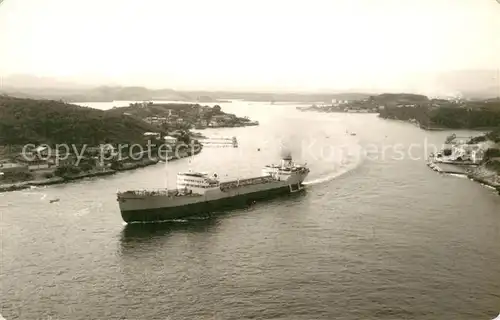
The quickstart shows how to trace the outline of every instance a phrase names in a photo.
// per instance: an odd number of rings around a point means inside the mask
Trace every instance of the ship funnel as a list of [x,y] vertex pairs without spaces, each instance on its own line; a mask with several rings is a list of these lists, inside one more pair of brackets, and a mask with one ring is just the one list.
[[292,166],[292,159],[291,155],[286,155],[288,156],[283,156],[281,162],[281,166],[284,167],[288,167]]
[[287,167],[291,166],[292,159],[292,155],[291,150],[288,149],[290,148],[283,148],[281,151],[281,166],[283,167]]

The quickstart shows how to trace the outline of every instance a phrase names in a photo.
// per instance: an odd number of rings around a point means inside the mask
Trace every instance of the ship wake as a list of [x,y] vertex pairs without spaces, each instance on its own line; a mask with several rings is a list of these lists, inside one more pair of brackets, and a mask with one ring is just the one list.
[[[307,186],[322,184],[330,181],[340,177],[356,169],[362,165],[363,161],[363,157],[360,157],[359,154],[354,153],[349,155],[337,162],[327,165],[331,168],[333,164],[333,169],[328,170],[324,173],[317,177],[310,177],[310,180],[306,180],[303,184]],[[316,171],[313,167],[312,172]],[[316,170],[321,171],[322,170]]]
[[339,170],[321,177],[308,181],[305,181],[303,184],[307,186],[310,186],[325,183],[342,176],[357,168],[359,166],[357,163],[356,165],[348,166],[344,167]]

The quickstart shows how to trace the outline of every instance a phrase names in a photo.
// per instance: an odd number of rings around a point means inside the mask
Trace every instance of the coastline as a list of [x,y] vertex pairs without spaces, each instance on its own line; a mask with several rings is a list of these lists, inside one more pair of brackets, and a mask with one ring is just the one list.
[[310,107],[297,106],[296,109],[302,112],[307,112],[328,113],[336,113],[357,114],[379,114],[379,112],[371,109],[350,109],[346,111],[345,109],[335,108]]
[[[46,186],[51,185],[68,183],[88,178],[98,177],[112,175],[121,172],[133,170],[157,164],[160,162],[158,158],[153,159],[146,159],[138,162],[128,163],[123,168],[117,169],[106,169],[99,171],[92,171],[72,176],[62,177],[55,177],[46,179],[26,181],[8,184],[0,184],[0,193],[22,190],[31,188],[32,187]],[[191,153],[185,153],[173,158],[167,161],[173,161],[191,156]],[[195,150],[193,156],[201,152],[202,148]]]
[[488,187],[495,189],[500,196],[500,175],[493,171],[488,169],[483,166],[481,166],[469,171],[467,177],[472,180]]
[[496,129],[496,127],[461,127],[455,128],[440,126],[432,126],[422,124],[419,122],[411,119],[407,120],[387,117],[382,117],[379,113],[379,118],[383,119],[384,120],[397,121],[406,123],[411,124],[425,131],[446,131],[461,130],[484,131],[491,131]]
[[444,174],[455,174],[465,176],[469,179],[490,188],[495,189],[500,196],[500,175],[493,171],[483,166],[483,165],[471,168],[467,168],[463,165],[456,164],[450,163],[442,163],[430,160],[426,163],[431,169],[439,173]]

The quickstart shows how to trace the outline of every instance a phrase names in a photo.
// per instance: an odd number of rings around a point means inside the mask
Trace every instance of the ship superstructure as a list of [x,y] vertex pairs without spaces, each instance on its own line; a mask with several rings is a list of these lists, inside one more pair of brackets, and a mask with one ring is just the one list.
[[291,193],[301,191],[304,187],[302,183],[309,173],[309,169],[304,165],[299,165],[294,163],[291,156],[287,156],[282,159],[280,164],[267,165],[263,168],[260,176],[251,178],[228,181],[220,181],[217,174],[210,175],[206,173],[189,171],[177,173],[177,188],[173,190],[162,189],[154,190],[139,190],[119,192],[117,196],[122,217],[125,222],[149,222],[170,220],[222,210],[229,207],[244,205],[280,194]]

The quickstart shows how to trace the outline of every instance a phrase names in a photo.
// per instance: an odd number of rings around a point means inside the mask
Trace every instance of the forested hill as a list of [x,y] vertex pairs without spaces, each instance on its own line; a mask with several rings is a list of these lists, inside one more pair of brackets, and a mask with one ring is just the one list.
[[156,130],[147,123],[141,120],[123,115],[65,103],[51,100],[39,100],[15,98],[7,96],[0,96],[0,145],[8,145],[32,143],[36,144],[45,143],[54,144],[59,143],[96,145],[104,142],[122,143],[138,142],[142,140],[144,132]]
[[369,101],[376,102],[383,105],[410,104],[414,104],[429,103],[429,98],[424,95],[405,93],[385,93],[378,95],[369,97]]
[[383,118],[403,120],[416,120],[424,128],[476,129],[488,129],[500,126],[500,100],[494,99],[479,101],[451,101],[439,99],[412,99],[411,103],[407,100],[402,102],[401,99],[387,99],[387,96],[381,100],[380,96],[375,98],[379,106],[383,104],[384,108],[380,108],[380,116]]

